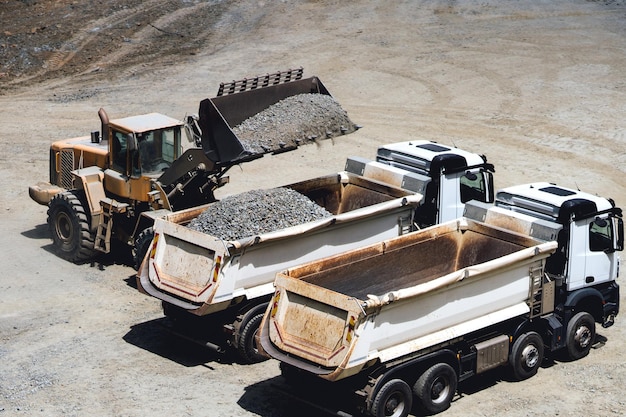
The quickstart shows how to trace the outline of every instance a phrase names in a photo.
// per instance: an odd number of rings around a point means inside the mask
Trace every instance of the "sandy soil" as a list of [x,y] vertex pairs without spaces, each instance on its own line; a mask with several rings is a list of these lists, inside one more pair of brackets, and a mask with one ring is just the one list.
[[[85,134],[100,127],[96,111],[103,106],[113,118],[156,111],[178,117],[197,112],[199,100],[214,95],[220,82],[303,65],[306,75],[318,75],[356,123],[365,126],[355,134],[274,157],[266,157],[231,170],[231,182],[219,192],[224,195],[262,187],[277,186],[342,169],[347,155],[373,156],[378,144],[423,137],[485,154],[496,167],[497,187],[538,180],[545,180],[614,198],[619,206],[626,207],[626,81],[626,6],[623,1],[348,1],[106,1],[98,8],[71,1],[0,1],[0,201],[2,232],[0,236],[0,416],[264,416],[318,415],[312,408],[288,401],[277,389],[282,383],[275,360],[246,367],[169,336],[156,324],[161,316],[159,302],[135,291],[133,270],[110,255],[87,265],[72,265],[53,255],[46,225],[46,209],[28,199],[27,186],[48,178],[48,147],[53,140]],[[547,361],[536,377],[520,383],[508,382],[500,372],[492,372],[462,386],[461,393],[443,416],[620,416],[626,408],[625,321],[619,316],[615,327],[599,330],[603,342],[586,358],[576,362]]]

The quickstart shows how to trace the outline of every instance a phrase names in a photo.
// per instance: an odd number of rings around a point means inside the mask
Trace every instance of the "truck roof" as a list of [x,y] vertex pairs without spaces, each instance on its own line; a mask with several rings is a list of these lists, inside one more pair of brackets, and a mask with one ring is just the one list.
[[429,140],[417,140],[390,144],[382,146],[378,149],[377,156],[377,161],[382,162],[414,172],[425,174],[430,174],[432,168],[442,168],[445,170],[462,170],[468,167],[484,165],[486,161],[482,156],[474,153],[440,144]]
[[109,123],[127,131],[138,133],[177,126],[181,126],[182,122],[178,120],[159,113],[151,113],[147,114],[111,120]]
[[592,216],[599,212],[609,210],[613,208],[612,202],[604,198],[577,190],[559,186],[546,182],[533,183],[513,186],[498,190],[496,197],[496,205],[505,206],[516,211],[538,213],[551,220],[565,220],[572,216],[579,218],[583,218]]

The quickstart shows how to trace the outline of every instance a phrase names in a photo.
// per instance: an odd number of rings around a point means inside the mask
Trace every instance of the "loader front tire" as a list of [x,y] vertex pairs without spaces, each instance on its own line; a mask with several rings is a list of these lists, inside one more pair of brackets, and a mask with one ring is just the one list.
[[69,261],[79,263],[88,260],[94,256],[94,234],[90,229],[90,224],[88,215],[77,191],[72,190],[59,193],[53,197],[49,204],[48,213],[48,225],[52,238],[54,247],[57,254],[62,258]]
[[134,268],[138,271],[150,247],[151,242],[154,236],[154,232],[152,226],[143,230],[138,234],[133,246],[132,251],[133,260]]

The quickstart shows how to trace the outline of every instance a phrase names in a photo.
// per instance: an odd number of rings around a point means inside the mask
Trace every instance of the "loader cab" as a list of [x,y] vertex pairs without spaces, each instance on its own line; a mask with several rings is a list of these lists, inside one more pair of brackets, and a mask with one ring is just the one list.
[[105,173],[107,179],[106,184],[107,189],[117,195],[135,200],[146,201],[151,187],[150,181],[156,179],[162,175],[182,153],[181,134],[183,123],[175,119],[156,113],[136,116],[113,120],[107,123],[108,134],[103,136],[109,138],[110,145],[109,156],[109,168]]
[[508,209],[562,225],[562,229],[557,238],[557,251],[548,260],[546,271],[554,276],[562,277],[565,281],[567,292],[616,280],[619,270],[619,257],[616,252],[623,250],[624,230],[621,209],[615,207],[613,201],[576,190],[566,188],[547,183],[535,183],[505,188],[498,192],[496,198],[496,205]]
[[425,227],[457,218],[462,216],[466,202],[473,200],[489,203],[494,201],[493,175],[494,169],[492,164],[488,164],[485,157],[456,148],[452,148],[432,141],[422,140],[390,144],[379,148],[377,154],[377,161],[409,171],[422,178],[423,186],[424,203],[416,210],[415,217],[416,223],[421,227]]

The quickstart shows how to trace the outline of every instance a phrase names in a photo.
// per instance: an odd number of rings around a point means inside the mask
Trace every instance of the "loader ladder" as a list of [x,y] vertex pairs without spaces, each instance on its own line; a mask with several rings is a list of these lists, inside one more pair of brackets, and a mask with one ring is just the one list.
[[100,203],[102,209],[96,233],[94,244],[94,249],[106,253],[110,253],[110,245],[113,222],[112,214],[117,213],[122,213],[126,211],[128,204],[115,201],[109,198],[104,198]]
[[550,280],[548,276],[544,273],[543,264],[540,262],[531,266],[529,270],[530,284],[529,298],[530,318],[541,316],[552,311],[554,307],[554,282]]

